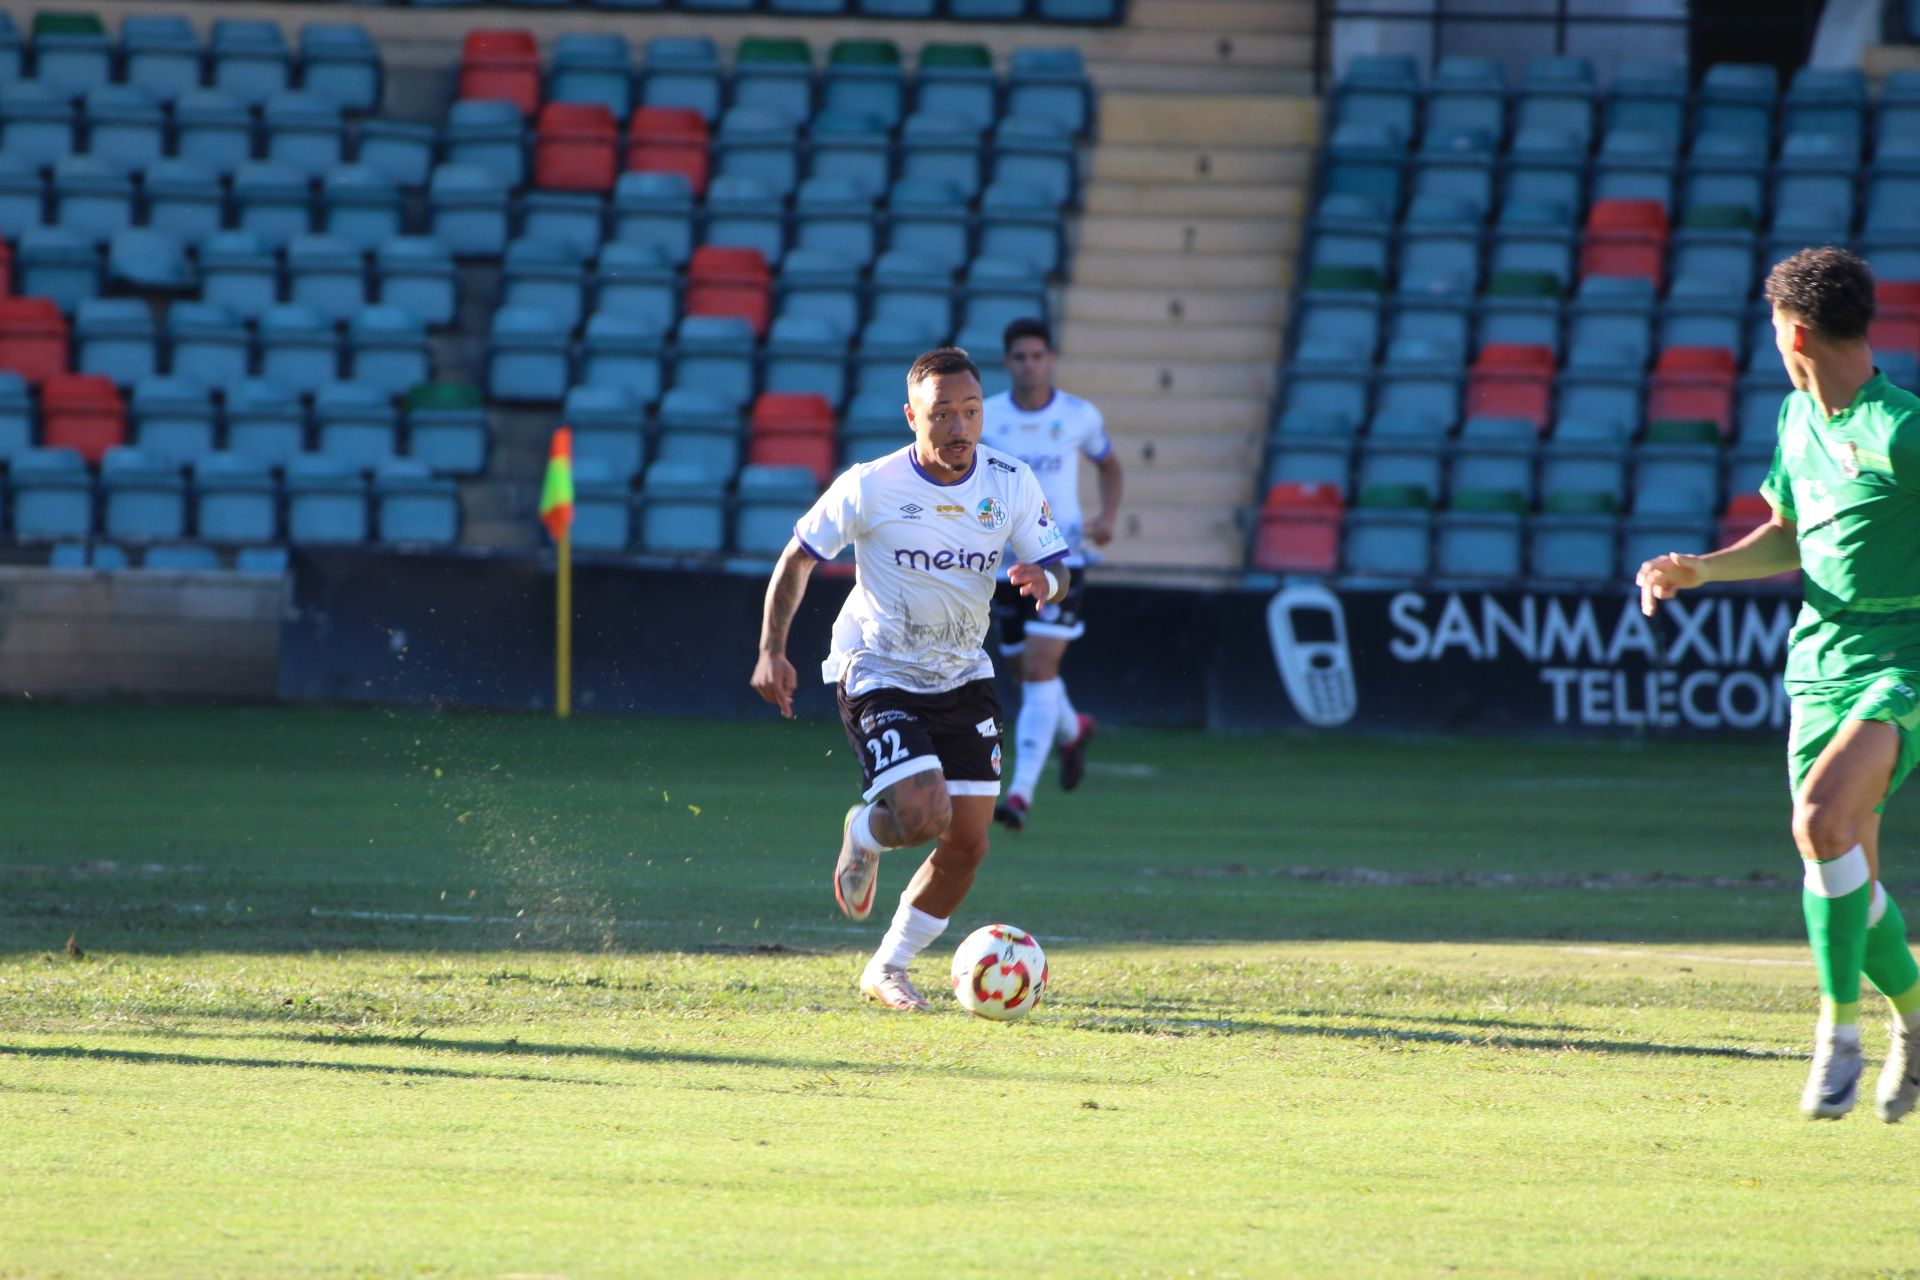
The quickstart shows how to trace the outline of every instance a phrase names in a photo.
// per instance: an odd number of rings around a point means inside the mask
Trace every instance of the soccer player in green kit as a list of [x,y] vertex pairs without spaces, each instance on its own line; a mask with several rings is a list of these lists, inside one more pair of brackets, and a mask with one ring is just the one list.
[[1637,574],[1644,613],[1682,589],[1802,569],[1805,601],[1791,633],[1785,676],[1792,707],[1789,748],[1794,836],[1804,867],[1803,908],[1822,995],[1812,1066],[1800,1107],[1810,1118],[1839,1118],[1854,1106],[1862,1065],[1859,1007],[1862,974],[1893,1004],[1890,1043],[1876,1092],[1876,1113],[1891,1124],[1920,1102],[1920,978],[1899,909],[1879,884],[1878,841],[1882,806],[1920,760],[1920,438],[1920,398],[1891,384],[1874,366],[1867,333],[1876,302],[1868,264],[1851,253],[1831,247],[1804,250],[1774,266],[1765,283],[1779,350],[1795,389],[1782,403],[1774,462],[1761,490],[1774,509],[1771,521],[1730,547],[1705,555],[1670,553],[1645,562]]

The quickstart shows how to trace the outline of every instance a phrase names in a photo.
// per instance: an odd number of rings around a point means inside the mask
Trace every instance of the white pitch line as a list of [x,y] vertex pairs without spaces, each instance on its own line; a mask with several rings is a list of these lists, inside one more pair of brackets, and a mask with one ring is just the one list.
[[[466,914],[420,913],[313,908],[308,911],[313,918],[362,920],[375,922],[474,925],[579,925],[583,927],[612,927],[640,929],[685,927],[684,922],[659,919],[620,919],[606,921],[577,917],[568,918],[485,916]],[[870,936],[871,928],[804,924],[787,924],[768,929],[763,932],[777,932],[784,929],[844,936]],[[1085,937],[1069,935],[1049,935],[1048,941],[1074,943],[1089,941]]]
[[1578,954],[1675,960],[1702,963],[1788,967],[1812,967],[1813,961],[1807,960],[1761,957],[1745,957],[1719,956],[1694,953],[1678,953],[1651,951],[1643,949],[1569,945],[1559,948],[1564,951]]

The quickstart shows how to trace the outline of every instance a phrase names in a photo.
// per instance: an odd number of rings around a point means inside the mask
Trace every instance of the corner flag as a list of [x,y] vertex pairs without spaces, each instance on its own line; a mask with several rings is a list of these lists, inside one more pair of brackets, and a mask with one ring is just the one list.
[[573,517],[574,490],[571,466],[571,433],[569,427],[561,426],[554,433],[539,506],[539,516],[556,543],[562,540],[570,530]]

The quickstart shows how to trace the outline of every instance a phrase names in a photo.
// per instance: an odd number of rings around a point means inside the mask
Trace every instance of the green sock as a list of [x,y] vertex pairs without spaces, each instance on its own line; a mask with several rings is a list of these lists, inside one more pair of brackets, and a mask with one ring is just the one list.
[[1920,972],[1909,945],[1903,917],[1898,905],[1876,885],[1876,893],[1881,909],[1880,919],[1869,924],[1863,961],[1863,972],[1877,990],[1887,997],[1899,1014],[1904,1016],[1920,1008]]
[[1802,904],[1823,1000],[1823,1019],[1837,1026],[1857,1022],[1861,974],[1865,955],[1872,890],[1863,849],[1857,845],[1839,858],[1824,862],[1806,862]]

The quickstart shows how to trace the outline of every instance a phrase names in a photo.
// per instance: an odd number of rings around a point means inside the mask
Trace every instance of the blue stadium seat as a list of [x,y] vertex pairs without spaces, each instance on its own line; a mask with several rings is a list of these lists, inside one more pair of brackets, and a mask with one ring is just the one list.
[[186,486],[179,465],[171,459],[157,458],[136,447],[122,446],[107,450],[101,466],[101,481],[104,534],[122,542],[146,542],[181,538],[186,534]]
[[466,99],[454,102],[449,111],[443,137],[445,164],[479,169],[489,174],[497,185],[512,188],[526,181],[525,127],[519,108],[511,102],[494,99]]
[[1492,208],[1494,201],[1494,157],[1491,149],[1482,150],[1456,145],[1445,149],[1424,149],[1414,156],[1411,193],[1413,200],[1441,198],[1467,202],[1483,214]]
[[1622,442],[1634,435],[1639,429],[1644,392],[1640,373],[1584,372],[1573,370],[1562,375],[1559,383],[1555,432],[1556,439]]
[[756,178],[735,175],[715,177],[709,187],[702,243],[756,248],[771,266],[777,266],[785,248],[786,235],[783,200],[766,183]]
[[1333,487],[1346,499],[1351,489],[1353,445],[1348,439],[1302,436],[1276,441],[1265,474],[1264,483],[1266,487],[1281,483],[1318,484]]
[[197,163],[218,174],[231,175],[251,159],[253,147],[253,121],[246,104],[231,94],[219,89],[191,89],[181,93],[174,106],[177,157]]
[[0,239],[17,240],[26,230],[45,225],[44,188],[38,166],[28,160],[0,152]]
[[1720,452],[1713,446],[1642,444],[1634,454],[1633,509],[1637,514],[1672,516],[1708,516],[1719,509]]
[[452,323],[456,315],[457,299],[456,273],[452,257],[436,239],[423,237],[395,237],[380,244],[376,252],[375,273],[379,281],[380,299],[384,305],[402,307],[430,326],[444,326]]
[[368,112],[379,106],[383,86],[380,53],[365,27],[358,23],[307,22],[300,28],[299,49],[303,89],[333,103],[343,111]]
[[241,165],[235,173],[232,188],[237,228],[255,233],[269,249],[284,250],[293,239],[312,230],[311,200],[307,179],[299,172],[277,164],[251,162]]
[[654,37],[649,41],[643,61],[641,102],[646,106],[681,108],[697,111],[709,122],[719,118],[722,86],[722,71],[717,48],[709,37]]
[[297,304],[283,304],[269,308],[258,321],[259,370],[261,377],[296,392],[311,393],[337,377],[337,357],[334,330],[326,318],[312,308]]
[[1629,574],[1648,559],[1674,551],[1700,553],[1714,549],[1715,543],[1713,523],[1710,519],[1663,515],[1634,515],[1625,520],[1622,532],[1619,563]]
[[1043,22],[1103,24],[1118,22],[1122,11],[1122,0],[1035,0],[1036,16]]
[[274,93],[265,103],[263,117],[267,160],[310,179],[322,178],[344,161],[343,127],[340,108],[330,100],[314,94],[294,91]]
[[1321,374],[1297,371],[1286,380],[1280,423],[1283,432],[1291,425],[1295,430],[1308,429],[1313,434],[1351,435],[1367,417],[1371,399],[1371,380],[1366,374],[1344,373]]
[[741,406],[754,397],[754,335],[750,322],[737,316],[694,316],[685,317],[676,336],[672,385],[676,388],[696,388],[722,401]]
[[887,254],[907,254],[923,263],[923,270],[954,272],[970,257],[968,214],[956,190],[946,184],[903,179],[892,187],[887,198]]
[[1429,227],[1413,223],[1411,215],[1401,238],[1397,267],[1398,289],[1402,295],[1433,294],[1448,296],[1471,295],[1476,292],[1480,272],[1481,238],[1477,231],[1470,232],[1450,227]]
[[115,232],[132,225],[134,192],[131,177],[116,164],[87,155],[69,155],[56,162],[53,169],[54,222],[64,230],[85,237],[95,245],[104,244]]
[[841,422],[839,439],[843,466],[874,459],[899,449],[912,438],[902,413],[904,385],[889,390],[873,390],[857,396],[850,402]]
[[628,388],[615,385],[581,385],[569,389],[562,410],[562,419],[572,428],[575,459],[594,461],[624,487],[640,473],[645,459],[646,404]]
[[734,472],[738,460],[740,440],[740,407],[704,390],[676,387],[663,396],[658,414],[659,432],[654,468],[663,463],[692,465],[717,483],[724,483]]
[[785,200],[798,185],[800,148],[796,127],[783,116],[749,107],[734,107],[725,112],[713,142],[715,180],[708,193],[709,206],[720,189],[722,178],[749,178],[757,181],[775,200]]
[[665,385],[665,331],[644,318],[611,313],[596,313],[589,319],[584,334],[579,381],[586,385],[626,387],[645,403],[657,402]]
[[632,513],[631,479],[617,480],[601,459],[576,453],[573,463],[574,513],[570,535],[572,547],[577,551],[619,552],[625,549],[632,538]]
[[747,59],[742,49],[735,59],[732,81],[731,107],[748,107],[781,116],[797,125],[803,125],[813,113],[813,70],[810,60]]
[[949,15],[956,20],[1000,22],[1016,21],[1027,17],[1028,0],[949,0],[948,9]]
[[317,452],[368,471],[398,453],[398,419],[389,396],[377,388],[357,381],[327,383],[317,390],[314,400]]
[[287,548],[280,546],[242,547],[235,552],[233,571],[237,573],[268,576],[285,576],[288,566]]
[[286,465],[287,535],[290,543],[301,545],[365,543],[368,535],[367,484],[360,471],[344,461],[319,454],[302,454],[291,459]]
[[1771,134],[1778,88],[1777,71],[1771,65],[1719,63],[1710,66],[1702,80],[1696,98],[1695,130],[1697,134],[1724,131],[1766,136]]
[[1566,221],[1572,222],[1572,211],[1586,208],[1586,161],[1576,136],[1553,128],[1531,127],[1517,132],[1503,170],[1502,197],[1506,205],[1556,206],[1566,211]]
[[1388,129],[1408,143],[1415,137],[1420,96],[1419,74],[1413,59],[1403,55],[1360,55],[1350,59],[1336,86],[1333,97],[1332,129],[1349,123]]
[[390,179],[368,166],[356,164],[336,166],[325,175],[321,201],[323,225],[327,233],[354,245],[363,251],[376,251],[388,241],[401,235],[403,230],[403,204],[400,192]]
[[1433,573],[1456,584],[1472,583],[1505,584],[1523,576],[1524,519],[1519,513],[1507,511],[1445,511],[1433,520]]
[[208,388],[190,377],[145,377],[136,384],[131,401],[134,443],[148,456],[177,467],[190,465],[214,451],[216,413],[212,395]]
[[363,257],[360,249],[347,241],[330,236],[304,234],[295,237],[287,247],[288,301],[310,307],[327,320],[342,322],[369,302]]
[[1045,298],[1038,281],[1024,263],[976,257],[967,270],[963,287],[961,329],[990,332],[996,340],[1007,324],[1020,317],[1045,317]]
[[1060,46],[1015,48],[1009,60],[1006,116],[1053,122],[1071,136],[1084,133],[1090,121],[1088,80],[1082,55],[1078,47]]
[[208,167],[190,160],[161,158],[146,171],[143,184],[148,210],[148,227],[168,232],[190,242],[196,242],[220,229],[224,215],[224,198],[218,175]]
[[1471,419],[1452,455],[1448,471],[1449,492],[1458,493],[1463,490],[1517,494],[1530,507],[1536,495],[1535,465],[1536,453],[1534,424],[1521,419]]
[[1829,134],[1790,134],[1782,144],[1772,191],[1773,230],[1798,241],[1793,250],[1808,242],[1817,243],[1825,232],[1836,231],[1841,242],[1847,238],[1856,214],[1853,174],[1858,164],[1857,151],[1852,143]]
[[274,94],[290,87],[292,56],[277,20],[222,19],[213,22],[209,43],[213,84],[251,107],[260,107]]
[[476,166],[447,163],[434,168],[429,187],[432,235],[457,257],[488,257],[502,254],[508,237],[509,192],[495,173]]
[[992,66],[928,65],[924,49],[915,76],[915,114],[963,119],[981,131],[991,128],[999,113],[999,87]]
[[459,493],[453,480],[434,476],[424,463],[409,459],[391,458],[378,465],[373,482],[376,536],[381,543],[433,546],[451,546],[458,542],[460,523]]
[[572,103],[598,103],[606,106],[616,119],[624,120],[632,111],[632,58],[625,37],[612,33],[564,32],[555,39],[547,83],[547,100]]
[[200,87],[203,75],[201,48],[189,22],[180,15],[135,13],[126,15],[121,22],[121,40],[127,84],[144,89],[160,102],[171,103],[187,92]]
[[1616,578],[1615,521],[1610,517],[1544,514],[1533,518],[1528,529],[1528,560],[1531,577],[1545,581],[1560,582],[1609,582]]
[[568,330],[578,327],[584,314],[585,266],[570,246],[543,239],[523,236],[509,244],[503,261],[500,306],[512,308],[527,308],[546,312]]
[[1343,559],[1347,573],[1359,576],[1399,579],[1425,576],[1432,567],[1431,529],[1432,517],[1425,511],[1383,510],[1356,508],[1348,511],[1344,519],[1345,546]]
[[1444,56],[1435,71],[1427,96],[1425,129],[1427,137],[1445,137],[1462,133],[1477,133],[1489,136],[1498,143],[1506,137],[1506,87],[1503,67],[1492,59],[1458,55]]
[[795,202],[794,247],[832,252],[864,267],[872,262],[877,250],[873,198],[847,180],[829,177],[808,179],[800,184]]
[[11,370],[0,370],[0,463],[4,463],[20,452],[32,447],[34,415],[33,405],[26,382],[19,373]]
[[232,453],[268,467],[284,467],[305,449],[305,416],[298,393],[264,379],[250,379],[231,386],[228,391],[226,406],[227,432],[226,448]]
[[71,98],[81,97],[97,86],[108,82],[112,73],[113,47],[105,31],[96,24],[93,30],[75,30],[72,25],[36,29],[33,38],[36,80]]
[[997,182],[989,187],[981,203],[979,253],[984,257],[1025,262],[1037,275],[1052,276],[1060,269],[1062,253],[1059,209],[1041,189]]
[[1329,140],[1322,157],[1322,192],[1372,197],[1389,216],[1398,210],[1404,189],[1405,140],[1389,130],[1379,126],[1352,124],[1338,127]]
[[1056,203],[1064,206],[1076,203],[1075,158],[1071,137],[1053,121],[1028,119],[1010,115],[1001,120],[993,135],[991,180],[1035,187],[1047,192]]
[[521,234],[525,237],[538,239],[564,245],[578,258],[584,260],[593,254],[605,237],[606,204],[598,193],[531,190],[521,197]]
[[1595,166],[1592,193],[1592,199],[1623,199],[1656,200],[1665,208],[1672,208],[1678,160],[1677,143],[1663,132],[1615,129],[1605,135]]
[[213,548],[197,543],[155,544],[148,549],[142,561],[141,568],[149,572],[181,573],[218,572],[219,558]]
[[873,272],[870,293],[872,305],[871,320],[880,326],[901,325],[933,334],[937,343],[954,331],[953,299],[950,290],[937,280],[930,282],[923,265],[909,252],[895,251],[882,256]]
[[1515,99],[1514,124],[1516,131],[1536,127],[1564,130],[1580,140],[1582,155],[1590,148],[1594,130],[1594,86],[1591,66],[1584,58],[1570,57],[1535,58],[1530,64]]
[[34,80],[0,83],[0,150],[16,159],[45,167],[76,150],[76,120],[72,102],[67,96],[48,85]]
[[1601,498],[1611,510],[1623,510],[1626,505],[1626,454],[1619,444],[1555,439],[1548,444],[1541,454],[1540,491],[1549,507],[1557,496],[1582,495]]
[[828,322],[811,316],[783,316],[773,323],[765,351],[762,390],[770,392],[810,393],[822,396],[836,407],[845,399],[849,387],[846,366],[847,336]]
[[828,323],[844,342],[858,330],[861,320],[860,268],[834,255],[796,248],[784,257],[778,278],[779,317],[808,317]]
[[71,315],[83,300],[99,293],[101,278],[100,257],[87,237],[61,227],[28,228],[19,238],[15,252],[16,291],[23,296],[45,297],[54,300],[64,313]]
[[1691,298],[1674,291],[1661,316],[1658,343],[1660,349],[1677,346],[1700,347],[1721,347],[1733,352],[1737,364],[1744,353],[1744,312],[1738,288],[1730,292]]
[[740,555],[770,558],[777,557],[792,538],[795,525],[811,506],[819,491],[813,475],[807,468],[747,465],[739,472],[733,546]]
[[626,172],[617,179],[612,205],[613,237],[620,242],[657,247],[675,265],[684,264],[690,257],[693,241],[694,203],[688,179],[677,173]]
[[862,330],[854,355],[856,397],[877,392],[883,393],[897,406],[904,398],[904,373],[920,353],[947,340],[946,332],[876,316],[870,319]]
[[[898,127],[905,113],[905,80],[903,70],[897,63],[869,62],[845,63],[831,54],[822,76],[821,111],[863,115],[876,118],[884,129],[890,131]],[[836,44],[835,53],[853,42],[843,41]]]
[[809,160],[807,173],[810,178],[834,178],[848,181],[876,199],[887,189],[892,162],[890,137],[879,121],[867,116],[828,112],[814,117],[809,130]]
[[76,352],[75,367],[81,372],[108,375],[124,387],[155,375],[158,365],[158,333],[152,313],[144,300],[89,297],[80,300],[72,329]]
[[1769,140],[1765,134],[1721,132],[1696,135],[1682,180],[1681,205],[1690,213],[1697,208],[1744,209],[1751,224],[1756,225],[1763,219],[1767,206],[1766,166]]
[[8,475],[15,538],[25,543],[88,536],[93,530],[93,480],[79,453],[63,448],[26,449],[14,454],[9,462]]
[[225,387],[246,379],[250,362],[250,338],[238,314],[218,302],[180,302],[167,309],[167,331],[172,373],[208,387]]
[[1295,315],[1294,328],[1300,345],[1315,339],[1338,339],[1351,343],[1361,353],[1360,358],[1370,363],[1380,343],[1382,328],[1381,308],[1377,302],[1368,300],[1322,300],[1300,303]]
[[646,551],[672,553],[718,553],[725,544],[725,510],[724,479],[696,463],[681,463],[661,459],[649,468],[642,485],[643,500],[640,544]]
[[359,310],[348,320],[347,345],[352,380],[394,396],[403,394],[416,385],[430,380],[432,375],[430,348],[424,325],[411,311],[391,305],[374,305]]
[[408,455],[425,463],[436,473],[460,476],[480,475],[486,469],[490,438],[485,409],[479,401],[478,389],[472,389],[472,403],[462,404],[410,400],[406,414]]
[[152,93],[136,84],[102,84],[88,92],[83,109],[89,136],[88,155],[131,172],[144,172],[163,157],[166,128],[161,103]]
[[426,186],[430,178],[437,135],[433,125],[378,119],[360,121],[357,131],[355,162],[403,188],[414,189]]
[[594,310],[645,321],[664,331],[677,322],[680,300],[673,266],[663,251],[651,245],[613,241],[603,246],[594,269]]
[[1652,312],[1645,310],[1575,309],[1569,321],[1567,367],[1571,370],[1594,370],[1626,372],[1637,376],[1647,365],[1652,351]]
[[196,274],[180,238],[172,232],[148,227],[129,227],[116,232],[109,241],[107,253],[107,274],[110,285],[148,292],[178,292],[192,289],[197,283]]
[[1822,134],[1844,140],[1847,148],[1857,154],[1864,132],[1868,93],[1865,74],[1860,68],[1827,68],[1808,65],[1796,70],[1783,103],[1781,130],[1787,136],[1798,134]]
[[1394,486],[1418,488],[1424,492],[1428,503],[1437,502],[1442,493],[1443,463],[1443,442],[1434,439],[1396,438],[1381,438],[1366,441],[1360,456],[1356,483],[1362,491],[1371,486]]
[[1604,110],[1604,122],[1607,129],[1628,129],[1663,134],[1678,144],[1684,136],[1687,93],[1686,67],[1683,63],[1625,60],[1616,66],[1608,88]]

